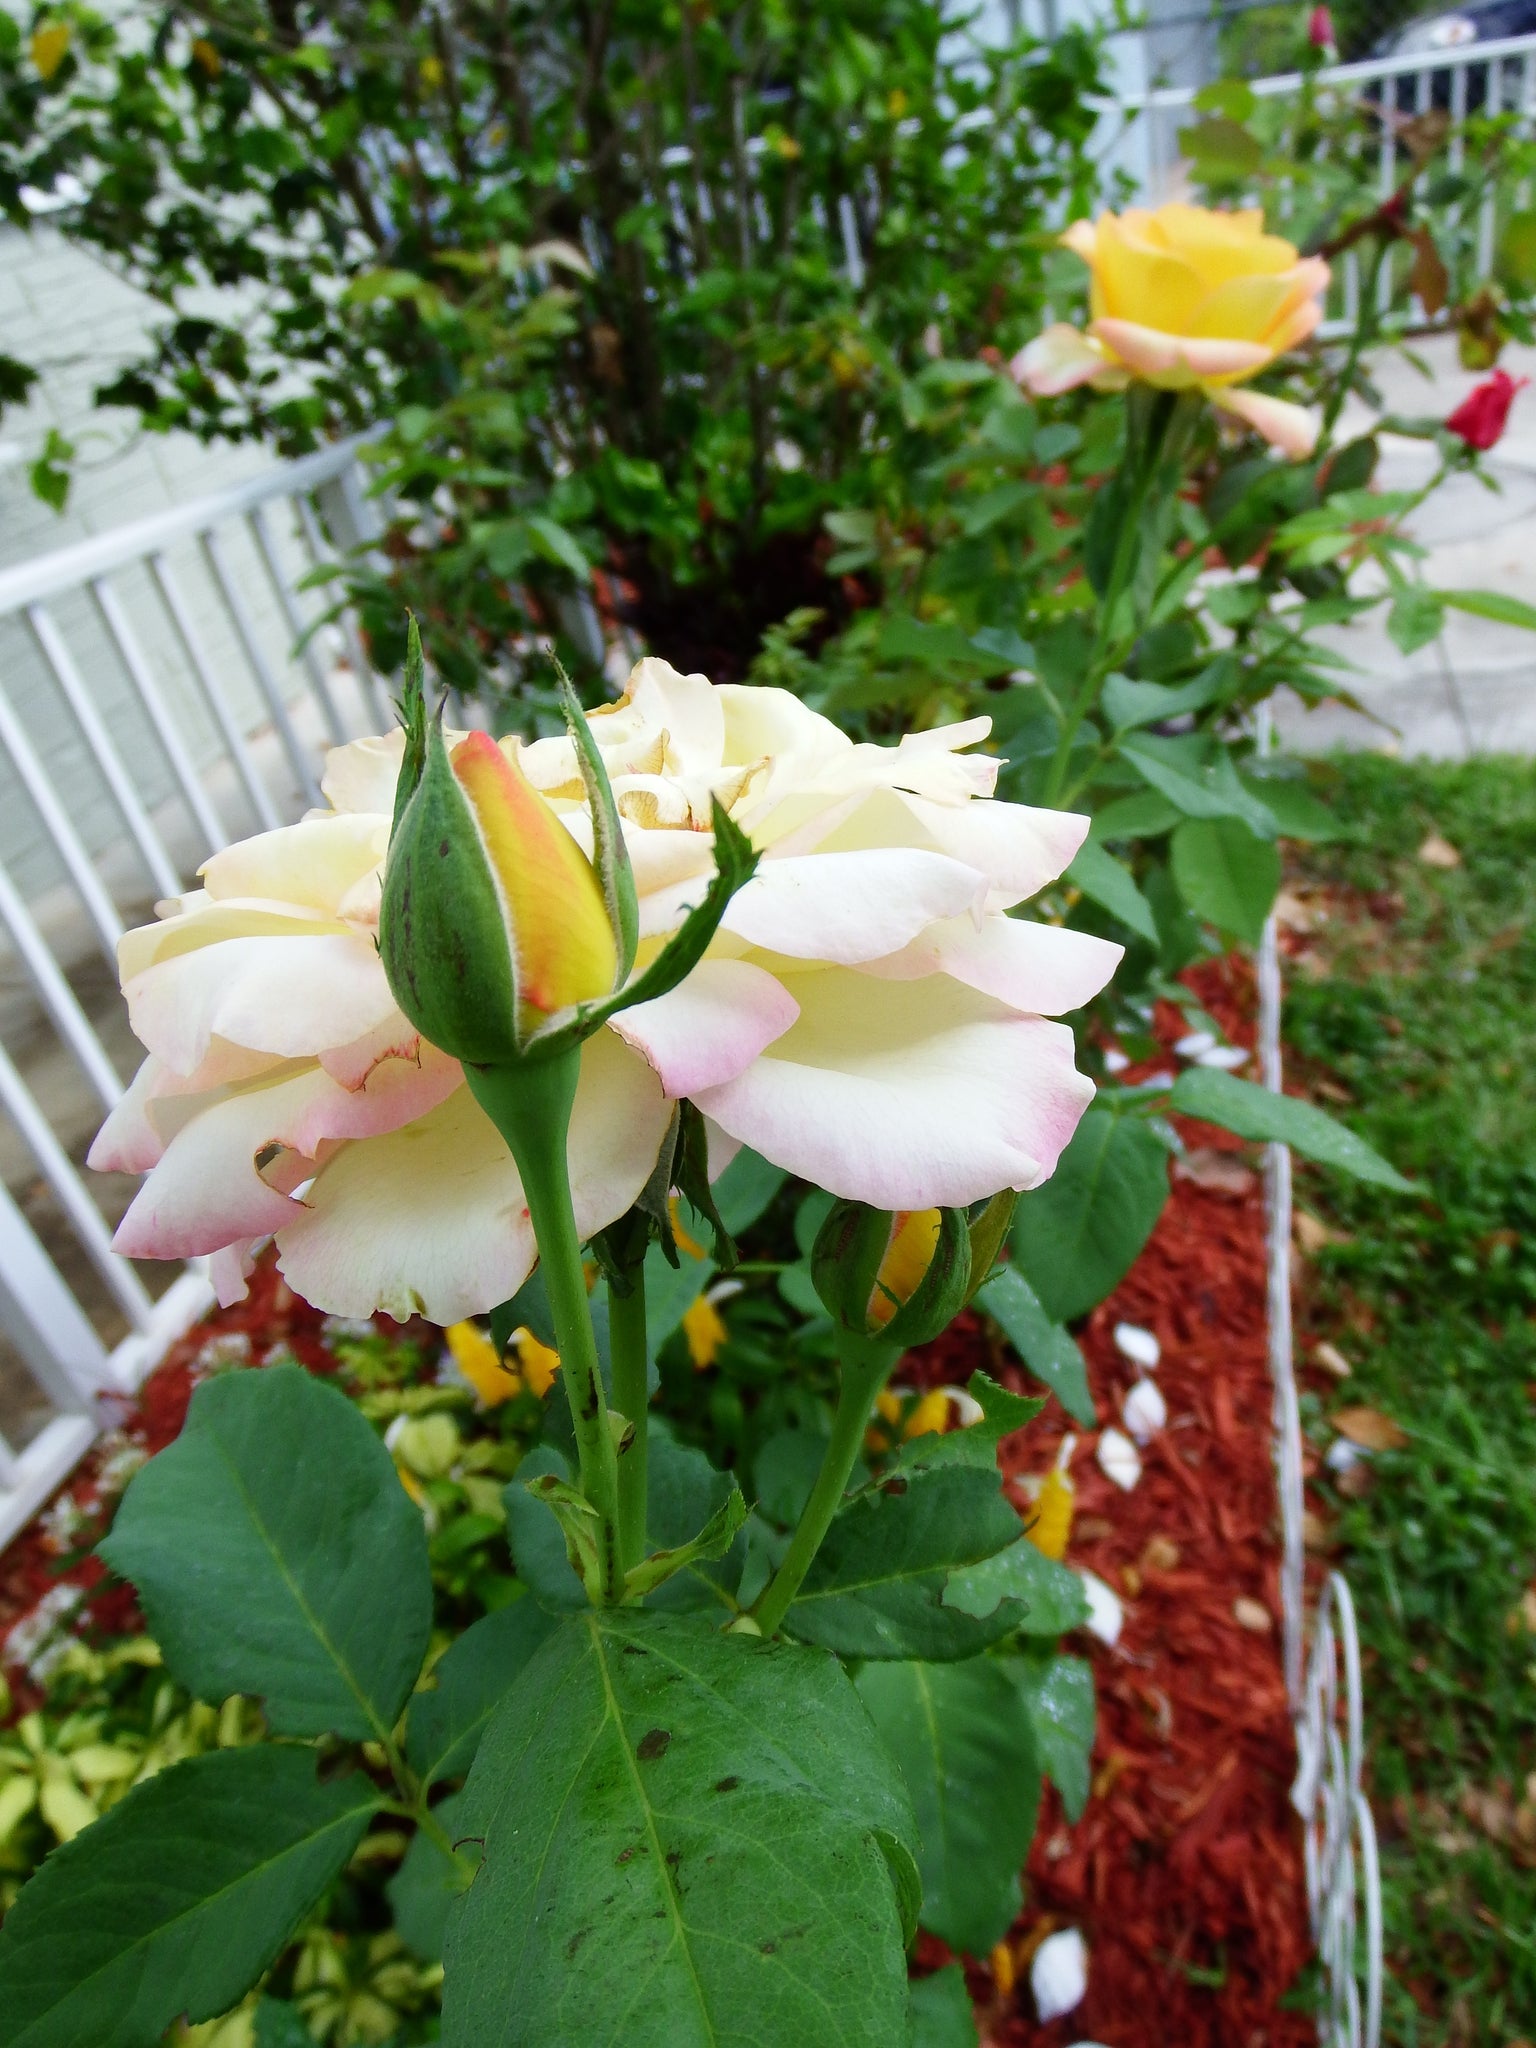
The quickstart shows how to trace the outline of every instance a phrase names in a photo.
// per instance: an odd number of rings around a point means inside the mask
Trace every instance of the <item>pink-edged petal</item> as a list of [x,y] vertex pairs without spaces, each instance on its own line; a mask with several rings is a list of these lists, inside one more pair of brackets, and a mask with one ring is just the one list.
[[162,1063],[151,1057],[142,1063],[132,1082],[110,1112],[97,1133],[86,1156],[86,1165],[95,1171],[141,1173],[157,1164],[163,1152],[163,1142],[148,1117],[148,1106],[167,1071]]
[[800,1008],[781,982],[765,969],[740,959],[705,959],[668,995],[618,1013],[610,1027],[650,1063],[669,1098],[680,1099],[733,1078],[795,1023]]
[[1071,1030],[1035,1017],[1022,1017],[944,977],[891,985],[873,1002],[868,976],[829,968],[792,978],[802,1011],[798,1024],[736,1080],[701,1094],[697,1106],[727,1132],[771,1161],[838,1195],[893,1209],[969,1203],[1006,1187],[1031,1188],[1047,1177],[1093,1095],[1092,1083],[1075,1071]]
[[1057,1017],[1081,1008],[1106,986],[1123,955],[1123,947],[1088,933],[995,914],[978,928],[967,918],[936,924],[895,955],[866,965],[865,972],[891,980],[912,980],[931,973],[943,973],[1022,1012]]
[[188,1099],[248,1083],[283,1066],[285,1062],[215,1038],[200,1064],[188,1075],[178,1074],[152,1055],[143,1062],[125,1094],[109,1114],[88,1151],[87,1164],[94,1170],[142,1173],[153,1167],[162,1155],[166,1139],[183,1122],[191,1107]]
[[226,1308],[248,1296],[248,1279],[254,1268],[256,1247],[260,1240],[253,1239],[224,1247],[210,1255],[208,1272],[219,1305]]
[[127,1257],[188,1258],[213,1252],[236,1241],[261,1237],[278,1228],[292,1212],[292,1201],[261,1178],[256,1161],[304,1119],[318,1100],[340,1091],[316,1068],[268,1085],[238,1092],[205,1106],[175,1133],[124,1217],[114,1239],[114,1248]]
[[298,906],[332,916],[357,885],[378,870],[388,848],[389,817],[320,815],[236,844],[212,856],[199,871],[210,903],[232,899]]
[[1241,340],[1201,339],[1164,333],[1123,319],[1104,317],[1093,322],[1091,332],[1117,358],[1141,378],[1178,389],[1213,378],[1251,375],[1271,361],[1273,352],[1266,344]]
[[463,1085],[458,1064],[428,1047],[419,1060],[388,1060],[375,1067],[363,1088],[344,1089],[318,1066],[202,1101],[185,1097],[160,1101],[177,1118],[160,1157],[123,1220],[114,1244],[125,1256],[184,1258],[212,1252],[237,1239],[260,1237],[276,1229],[294,1213],[288,1190],[308,1178],[314,1157],[343,1140],[371,1138],[421,1118]]
[[[466,1088],[459,1090],[433,1112],[400,1131],[341,1149],[321,1167],[304,1197],[304,1207],[278,1234],[281,1270],[291,1286],[313,1305],[331,1313],[362,1316],[379,1309],[402,1319],[418,1312],[443,1325],[486,1311],[515,1292],[530,1271],[536,1253],[522,1189],[507,1147]],[[600,1031],[584,1045],[569,1150],[575,1216],[583,1238],[613,1221],[631,1205],[654,1169],[672,1111],[652,1070],[609,1031]]]
[[1032,340],[1010,361],[1009,370],[1016,381],[1035,396],[1056,396],[1085,384],[1095,383],[1114,368],[1104,353],[1085,333],[1065,323],[1054,324]]
[[215,1035],[256,1051],[283,1057],[305,1057],[361,1039],[399,1019],[375,945],[364,935],[320,934],[313,937],[237,937],[160,960],[123,986],[133,1028],[144,1045],[177,1072],[189,1073],[202,1061]]
[[1280,451],[1294,459],[1306,459],[1316,448],[1319,430],[1315,417],[1300,405],[1252,391],[1224,389],[1209,392],[1212,402],[1224,411],[1243,420]]
[[769,953],[850,964],[881,957],[906,944],[933,920],[982,910],[989,877],[974,867],[938,852],[908,847],[887,847],[846,852],[825,852],[765,860],[751,880],[733,898],[722,921],[724,929]]

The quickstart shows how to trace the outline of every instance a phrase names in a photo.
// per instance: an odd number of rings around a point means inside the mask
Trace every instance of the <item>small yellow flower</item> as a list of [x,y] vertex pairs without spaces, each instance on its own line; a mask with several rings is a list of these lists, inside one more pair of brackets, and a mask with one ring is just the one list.
[[495,1407],[516,1395],[523,1385],[520,1376],[506,1367],[489,1336],[473,1321],[462,1321],[445,1329],[444,1338],[455,1366],[475,1390],[484,1407]]
[[701,1295],[684,1315],[682,1325],[691,1358],[696,1371],[703,1371],[713,1366],[728,1334],[726,1325],[715,1303],[706,1295]]
[[547,1393],[560,1367],[559,1352],[543,1343],[524,1326],[513,1333],[512,1344],[517,1353],[524,1381],[534,1394],[541,1399]]
[[998,1995],[1006,2000],[1012,1993],[1016,1983],[1016,1970],[1013,1952],[1005,1940],[997,1944],[992,1951],[989,1959]]
[[952,1423],[950,1398],[944,1389],[938,1388],[925,1393],[915,1404],[906,1419],[902,1433],[907,1440],[929,1433],[946,1434]]
[[1046,1474],[1037,1499],[1035,1516],[1025,1529],[1027,1537],[1043,1555],[1059,1563],[1064,1557],[1070,1537],[1075,1503],[1075,1487],[1067,1472],[1058,1466]]
[[69,25],[64,23],[50,23],[39,27],[31,37],[30,54],[35,68],[44,80],[51,80],[61,65],[71,43],[72,31]]
[[193,41],[191,48],[193,58],[208,77],[214,78],[218,76],[222,68],[222,60],[217,49],[211,41],[200,37]]
[[440,59],[434,55],[428,55],[421,60],[419,73],[422,84],[430,92],[435,92],[441,89],[444,81],[444,68]]

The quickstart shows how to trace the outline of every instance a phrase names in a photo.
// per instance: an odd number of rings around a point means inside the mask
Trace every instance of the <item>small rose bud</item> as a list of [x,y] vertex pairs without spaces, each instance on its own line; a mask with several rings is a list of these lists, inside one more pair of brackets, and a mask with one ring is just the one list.
[[971,1248],[965,1213],[957,1208],[891,1213],[842,1200],[830,1210],[813,1247],[812,1268],[815,1289],[835,1321],[858,1336],[884,1338],[897,1348],[926,1342],[943,1330],[966,1300],[971,1270]]
[[[488,1067],[518,1060],[548,1022],[612,992],[617,974],[617,944],[599,878],[581,848],[511,756],[484,732],[472,733],[449,750],[438,719],[426,727],[415,787],[402,789],[387,861],[380,920],[380,951],[392,991],[403,1012],[433,1046],[471,1064]],[[409,750],[402,784],[412,771]]]
[[1336,40],[1330,11],[1327,5],[1314,6],[1309,16],[1307,34],[1309,44],[1314,48],[1322,50],[1333,47]]
[[1489,451],[1503,436],[1514,399],[1530,380],[1525,378],[1515,379],[1501,367],[1475,388],[1444,422],[1445,430],[1461,439],[1469,447],[1479,452]]

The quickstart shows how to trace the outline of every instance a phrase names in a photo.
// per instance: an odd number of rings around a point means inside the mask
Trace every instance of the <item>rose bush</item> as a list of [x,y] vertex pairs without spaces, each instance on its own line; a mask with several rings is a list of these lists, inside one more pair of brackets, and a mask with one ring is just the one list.
[[[763,855],[760,871],[734,898],[707,956],[673,993],[625,1012],[585,1043],[569,1152],[577,1221],[586,1236],[624,1214],[648,1180],[676,1098],[688,1097],[709,1117],[716,1170],[741,1143],[836,1194],[896,1210],[973,1201],[1004,1187],[1031,1188],[1047,1176],[1092,1096],[1060,1016],[1089,1000],[1106,982],[1121,952],[1109,941],[1006,914],[1062,872],[1086,837],[1086,819],[990,800],[998,763],[963,751],[986,737],[986,718],[905,738],[896,746],[858,745],[784,692],[712,685],[651,658],[637,665],[621,702],[592,714],[638,882],[641,972],[713,874],[710,802],[716,797]],[[511,1297],[534,1264],[535,1249],[517,1172],[497,1132],[462,1083],[462,1069],[404,1021],[376,948],[381,881],[403,743],[398,733],[336,750],[324,778],[330,810],[220,852],[202,870],[204,887],[122,941],[121,972],[134,1027],[151,1055],[90,1154],[95,1166],[149,1174],[116,1239],[131,1257],[213,1256],[221,1294],[237,1296],[255,1243],[275,1233],[285,1276],[311,1302],[341,1314],[422,1312],[445,1325]],[[591,850],[591,824],[572,742],[564,736],[508,748],[578,842]]]

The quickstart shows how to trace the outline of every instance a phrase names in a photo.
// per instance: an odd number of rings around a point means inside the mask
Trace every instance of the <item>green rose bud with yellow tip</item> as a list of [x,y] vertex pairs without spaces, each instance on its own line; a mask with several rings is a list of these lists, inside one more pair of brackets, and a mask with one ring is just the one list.
[[897,1349],[929,1341],[945,1328],[968,1297],[971,1268],[970,1238],[964,1211],[952,1208],[889,1212],[850,1201],[838,1201],[829,1212],[812,1249],[812,1272],[815,1288],[836,1323],[855,1337],[876,1340]]

